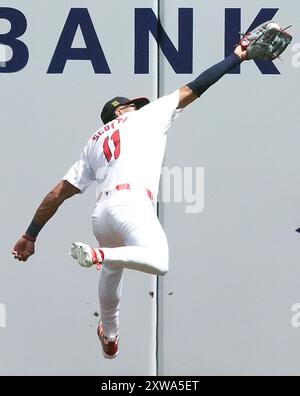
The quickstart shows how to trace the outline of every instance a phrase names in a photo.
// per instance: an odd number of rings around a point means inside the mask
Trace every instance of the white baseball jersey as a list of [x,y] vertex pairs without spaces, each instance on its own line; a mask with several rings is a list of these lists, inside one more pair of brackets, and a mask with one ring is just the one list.
[[183,109],[177,109],[179,101],[179,89],[173,93],[160,98],[154,101],[137,111],[129,112],[105,125],[90,138],[86,145],[79,161],[74,164],[63,178],[83,192],[94,180],[99,184],[98,192],[113,188],[118,185],[128,184],[132,187],[145,188],[151,191],[155,200],[158,192],[160,175],[166,144],[166,133],[174,120]]

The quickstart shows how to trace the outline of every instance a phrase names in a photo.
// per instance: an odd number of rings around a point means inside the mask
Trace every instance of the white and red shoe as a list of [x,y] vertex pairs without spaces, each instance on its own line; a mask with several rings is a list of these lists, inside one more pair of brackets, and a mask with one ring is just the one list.
[[92,248],[88,245],[80,242],[73,242],[70,251],[70,255],[83,267],[88,268],[94,265],[96,265],[97,269],[100,270],[104,259],[104,255],[102,250],[98,248]]
[[103,356],[108,359],[112,359],[117,357],[118,353],[118,347],[119,337],[117,336],[112,340],[108,338],[104,335],[104,332],[102,322],[100,322],[97,329],[97,333],[101,343]]

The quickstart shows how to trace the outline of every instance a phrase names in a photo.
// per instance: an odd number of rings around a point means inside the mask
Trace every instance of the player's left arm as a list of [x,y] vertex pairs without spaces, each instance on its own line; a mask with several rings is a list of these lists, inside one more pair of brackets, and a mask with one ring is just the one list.
[[180,88],[179,93],[179,103],[177,108],[180,109],[185,107],[193,102],[201,96],[208,88],[214,84],[219,80],[232,68],[238,65],[243,61],[247,59],[247,53],[239,44],[236,48],[233,54],[232,54],[219,63],[213,66],[199,75],[195,80],[187,84]]

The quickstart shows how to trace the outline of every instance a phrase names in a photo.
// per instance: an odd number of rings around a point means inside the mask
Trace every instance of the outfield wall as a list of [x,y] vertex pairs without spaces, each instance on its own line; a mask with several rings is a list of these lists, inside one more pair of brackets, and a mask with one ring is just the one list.
[[[200,2],[195,0],[129,0],[112,4],[102,1],[11,1],[0,1],[0,54],[2,157],[2,175],[0,297],[0,375],[234,375],[298,375],[300,371],[299,355],[299,265],[300,235],[294,231],[300,226],[298,154],[300,142],[298,131],[299,61],[298,4],[295,0],[270,2],[241,0]],[[285,26],[292,24],[293,43],[280,60],[273,62],[248,62],[225,77],[199,100],[186,109],[169,132],[158,210],[160,220],[167,234],[170,248],[170,272],[162,279],[131,271],[126,271],[121,309],[120,356],[112,362],[103,360],[95,332],[98,319],[97,273],[78,268],[67,254],[71,241],[82,240],[94,245],[90,219],[95,201],[94,188],[66,203],[42,232],[37,243],[35,255],[26,263],[18,263],[11,258],[10,251],[15,241],[26,228],[40,200],[56,184],[79,155],[87,139],[101,124],[99,116],[103,103],[117,95],[132,97],[147,96],[152,100],[170,92],[190,81],[203,70],[230,53],[241,31],[272,18]]]

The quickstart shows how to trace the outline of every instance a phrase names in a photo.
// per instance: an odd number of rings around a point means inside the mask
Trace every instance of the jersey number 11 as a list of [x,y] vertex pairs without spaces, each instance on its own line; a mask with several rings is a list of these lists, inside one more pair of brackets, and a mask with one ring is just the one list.
[[[114,159],[118,159],[120,155],[120,135],[119,130],[117,130],[110,136],[112,137],[106,137],[105,141],[104,139],[103,148],[104,154],[107,160],[107,162],[110,162],[113,158],[114,156]],[[113,154],[109,146],[109,141],[112,140],[114,145],[114,152]]]

